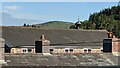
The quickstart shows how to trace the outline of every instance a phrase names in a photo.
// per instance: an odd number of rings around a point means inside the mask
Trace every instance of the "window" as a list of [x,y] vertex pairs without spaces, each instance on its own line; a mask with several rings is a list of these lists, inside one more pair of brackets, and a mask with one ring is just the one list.
[[22,48],[22,52],[24,53],[27,53],[28,51],[28,49],[26,48]]
[[83,48],[85,54],[86,53],[91,53],[91,48]]
[[86,53],[88,52],[88,49],[86,48],[83,49],[85,54]]
[[88,53],[91,53],[91,49],[88,49]]
[[28,52],[31,52],[32,50],[33,49],[28,49]]
[[50,51],[53,51],[53,49],[50,49]]
[[73,49],[70,49],[70,52],[73,52]]
[[65,49],[65,52],[68,52],[68,49]]
[[84,52],[87,52],[87,49],[84,49]]
[[52,54],[54,50],[52,49],[48,50],[50,51],[50,54]]
[[89,53],[91,50],[92,49],[88,49]]
[[24,49],[23,48],[23,52],[26,52],[28,50]]

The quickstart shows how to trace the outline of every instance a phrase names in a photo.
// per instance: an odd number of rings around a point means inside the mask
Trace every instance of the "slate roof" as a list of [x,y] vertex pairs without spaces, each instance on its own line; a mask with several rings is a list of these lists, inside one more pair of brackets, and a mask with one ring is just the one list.
[[[112,66],[118,65],[118,63],[117,65],[118,61],[111,61],[113,60],[117,60],[117,57],[116,57],[109,53],[103,54],[105,53],[99,54],[87,54],[89,53],[85,54],[69,54],[53,55],[49,55],[35,54],[31,54],[27,53],[29,54],[25,53],[27,54],[5,54],[5,60],[7,63],[8,64],[4,66],[109,66],[114,65]],[[113,57],[112,59],[107,57]]]
[[98,45],[96,46],[101,46],[102,44],[103,39],[106,38],[107,38],[107,31],[105,30],[89,30],[73,29],[45,29],[35,28],[17,27],[12,26],[10,27],[2,27],[2,37],[4,38],[7,45],[12,46],[28,45],[34,45],[35,40],[38,40],[43,33],[47,39],[51,41],[51,46],[58,46],[56,45],[63,46],[83,46],[81,45],[87,46],[91,45],[91,46],[93,45],[94,46]]

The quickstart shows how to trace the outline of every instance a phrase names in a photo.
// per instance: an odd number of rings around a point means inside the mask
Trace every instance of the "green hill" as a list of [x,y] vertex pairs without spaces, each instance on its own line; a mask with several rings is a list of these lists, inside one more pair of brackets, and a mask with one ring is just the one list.
[[57,21],[50,21],[45,23],[39,24],[35,24],[31,26],[35,27],[42,28],[55,29],[68,29],[71,25],[75,24],[70,22]]

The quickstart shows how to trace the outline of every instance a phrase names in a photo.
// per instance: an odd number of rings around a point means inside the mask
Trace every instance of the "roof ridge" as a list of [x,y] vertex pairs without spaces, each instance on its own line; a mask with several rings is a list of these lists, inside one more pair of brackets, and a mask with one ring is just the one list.
[[45,30],[43,29],[48,30],[62,30],[73,31],[71,30],[76,31],[104,31],[109,32],[105,29],[101,30],[93,30],[89,29],[91,30],[85,29],[58,29],[50,28],[52,29],[48,28],[39,28],[29,27],[17,26],[1,26],[4,28],[18,28],[31,29],[41,29]]

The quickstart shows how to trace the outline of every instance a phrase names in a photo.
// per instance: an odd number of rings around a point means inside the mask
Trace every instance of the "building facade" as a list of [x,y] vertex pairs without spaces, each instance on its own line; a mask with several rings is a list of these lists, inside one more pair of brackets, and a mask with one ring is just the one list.
[[3,64],[7,64],[6,63],[4,59],[5,59],[4,54],[4,48],[5,40],[2,38],[0,38],[0,68],[1,68]]

